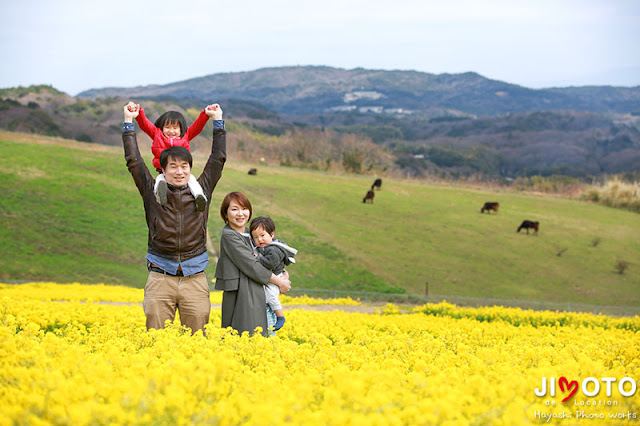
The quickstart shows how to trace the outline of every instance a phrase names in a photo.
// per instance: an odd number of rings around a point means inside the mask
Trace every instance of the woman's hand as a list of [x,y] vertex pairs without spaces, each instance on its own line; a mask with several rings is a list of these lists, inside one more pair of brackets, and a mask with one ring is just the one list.
[[283,279],[282,285],[279,285],[280,291],[282,294],[287,293],[291,288],[291,284],[290,280],[286,279],[283,278],[282,281]]
[[282,277],[275,276],[277,275],[272,274],[271,279],[268,281],[278,286],[280,290],[280,292],[284,294],[284,293],[288,292],[291,288],[291,283],[288,278],[288,273],[285,275],[284,273]]

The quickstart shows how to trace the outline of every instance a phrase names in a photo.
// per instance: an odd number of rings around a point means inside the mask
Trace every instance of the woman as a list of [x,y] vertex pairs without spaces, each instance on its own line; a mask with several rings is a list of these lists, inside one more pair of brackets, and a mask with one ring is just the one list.
[[222,219],[226,224],[222,231],[220,243],[220,254],[216,270],[216,290],[224,290],[222,305],[222,328],[231,327],[241,333],[247,330],[251,335],[257,327],[261,327],[263,335],[268,336],[266,306],[264,287],[269,282],[277,285],[282,293],[289,291],[291,286],[288,276],[278,277],[259,263],[254,255],[250,235],[247,226],[252,214],[252,206],[247,197],[241,192],[231,192],[225,196],[222,202],[220,212]]

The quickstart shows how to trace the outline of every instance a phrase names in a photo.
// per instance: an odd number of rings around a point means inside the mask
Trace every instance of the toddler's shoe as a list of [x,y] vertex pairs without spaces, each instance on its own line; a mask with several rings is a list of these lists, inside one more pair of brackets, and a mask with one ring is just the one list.
[[195,199],[197,208],[198,211],[201,212],[205,211],[206,205],[206,199],[204,195],[200,194],[198,195],[197,195]]
[[158,182],[156,194],[156,199],[159,204],[163,206],[167,203],[167,193],[168,189],[166,181],[162,180]]
[[285,317],[277,317],[277,318],[276,322],[274,326],[274,330],[277,331],[282,328],[285,322]]

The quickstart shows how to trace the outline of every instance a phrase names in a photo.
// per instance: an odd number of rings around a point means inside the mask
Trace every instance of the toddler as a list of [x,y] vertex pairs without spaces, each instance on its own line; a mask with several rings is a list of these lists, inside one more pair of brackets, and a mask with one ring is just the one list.
[[[251,221],[250,228],[251,235],[257,247],[258,252],[257,259],[261,264],[278,276],[282,274],[285,267],[296,262],[294,257],[298,251],[282,241],[274,238],[275,232],[275,224],[271,218],[260,216],[255,218]],[[274,330],[279,330],[285,324],[285,319],[282,306],[279,300],[279,288],[273,284],[268,284],[264,286],[267,305],[274,311],[276,318]]]

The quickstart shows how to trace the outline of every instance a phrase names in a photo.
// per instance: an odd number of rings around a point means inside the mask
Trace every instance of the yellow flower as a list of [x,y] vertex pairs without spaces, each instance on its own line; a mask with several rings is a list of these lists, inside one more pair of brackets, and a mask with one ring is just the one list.
[[[143,290],[79,284],[34,283],[16,286],[0,284],[0,424],[224,424],[373,424],[396,425],[419,424],[540,424],[535,413],[556,414],[571,410],[575,419],[575,409],[561,401],[565,395],[557,388],[555,396],[537,397],[534,391],[545,377],[581,381],[588,377],[640,378],[640,318],[610,318],[600,315],[526,311],[508,308],[462,308],[445,303],[420,307],[405,315],[394,305],[384,306],[382,315],[289,309],[286,326],[274,337],[240,335],[220,328],[220,310],[213,309],[206,336],[186,334],[177,321],[162,330],[146,331],[144,314],[139,304]],[[595,413],[640,412],[638,393],[631,397],[622,396],[614,383],[611,396],[586,397],[580,389],[572,401],[608,401],[618,406],[592,407],[585,411]]]

